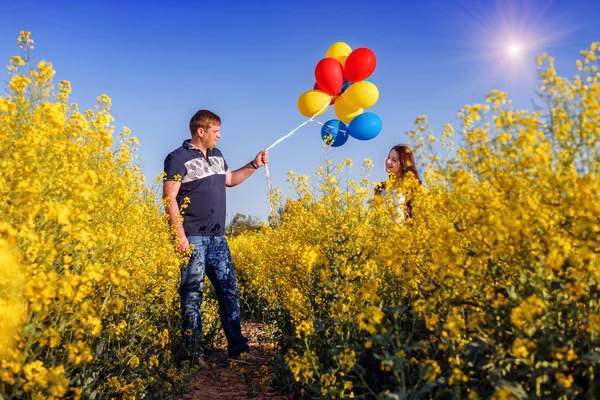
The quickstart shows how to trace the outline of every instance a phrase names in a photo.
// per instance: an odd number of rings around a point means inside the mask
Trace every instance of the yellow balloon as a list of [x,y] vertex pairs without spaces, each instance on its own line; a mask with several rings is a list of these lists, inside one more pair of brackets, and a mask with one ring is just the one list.
[[343,122],[347,124],[351,122],[354,117],[363,113],[363,109],[359,108],[357,109],[347,104],[343,95],[336,99],[334,106],[334,111],[338,119]]
[[334,58],[339,61],[342,65],[343,68],[345,65],[346,59],[349,57],[347,56],[339,56]]
[[347,58],[352,51],[351,47],[347,44],[343,42],[337,42],[330,46],[326,54],[326,57],[333,58],[337,60],[344,66]]
[[[305,116],[310,118],[314,116],[318,112],[317,116],[323,114],[327,109],[331,100],[331,95],[319,90],[310,90],[305,92],[299,97],[297,106],[300,113]],[[323,109],[320,113],[321,107]]]
[[366,81],[361,81],[351,84],[344,92],[344,101],[350,106],[354,108],[368,108],[373,106],[378,101],[379,93],[378,88],[372,82]]

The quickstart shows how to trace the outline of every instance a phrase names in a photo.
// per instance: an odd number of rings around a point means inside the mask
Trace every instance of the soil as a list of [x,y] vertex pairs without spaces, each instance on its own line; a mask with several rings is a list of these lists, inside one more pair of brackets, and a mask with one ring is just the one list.
[[272,358],[276,350],[276,346],[271,339],[264,324],[248,322],[243,322],[242,331],[248,337],[252,353],[265,359],[265,363],[255,364],[228,362],[224,343],[220,344],[218,350],[206,360],[201,369],[190,381],[190,392],[179,400],[206,400],[219,399],[236,400],[263,399],[286,400],[293,399],[292,395],[285,395],[275,389],[271,385],[272,375],[269,370],[269,362]]

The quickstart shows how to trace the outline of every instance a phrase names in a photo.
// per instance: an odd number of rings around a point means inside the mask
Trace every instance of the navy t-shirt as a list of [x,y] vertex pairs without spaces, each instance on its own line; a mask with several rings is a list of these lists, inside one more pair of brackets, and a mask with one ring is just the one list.
[[183,227],[187,236],[220,236],[224,235],[226,211],[226,173],[228,166],[220,150],[216,149],[208,149],[205,157],[202,152],[191,145],[189,139],[183,142],[182,146],[168,154],[164,161],[164,171],[166,175],[166,180],[176,180],[180,179],[182,183],[176,198],[180,208],[187,196],[191,200],[183,211]]

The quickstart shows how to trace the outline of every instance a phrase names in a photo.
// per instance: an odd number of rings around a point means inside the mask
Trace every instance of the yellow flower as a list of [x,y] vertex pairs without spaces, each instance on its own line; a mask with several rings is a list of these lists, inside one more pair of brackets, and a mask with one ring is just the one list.
[[9,89],[15,92],[20,94],[24,92],[25,90],[31,82],[31,78],[25,77],[21,75],[14,75],[9,84]]
[[51,327],[46,330],[42,335],[39,341],[40,345],[44,346],[48,346],[50,348],[54,348],[58,347],[61,343],[61,337],[59,332],[55,329]]
[[158,344],[161,348],[165,348],[165,347],[170,341],[170,337],[168,329],[164,329],[161,333],[160,332],[154,340],[153,339],[154,344]]
[[518,358],[522,358],[524,359],[529,357],[530,351],[536,347],[535,343],[530,340],[526,339],[516,338],[512,345],[511,351],[514,357]]
[[441,373],[441,369],[438,363],[434,360],[426,360],[424,364],[424,369],[425,373],[423,377],[423,379],[427,380],[428,381],[432,381],[436,379]]
[[18,45],[20,48],[29,49],[34,49],[33,45],[34,41],[31,38],[31,33],[27,31],[21,31],[19,37],[17,41]]
[[518,328],[520,328],[526,324],[530,325],[534,323],[535,317],[543,313],[544,302],[539,298],[537,296],[533,295],[524,300],[521,304],[513,309],[510,317],[512,324]]
[[493,400],[515,400],[518,398],[517,397],[513,395],[513,393],[511,389],[507,387],[502,387],[504,388],[497,389],[494,393],[491,398]]
[[93,360],[93,357],[91,353],[91,350],[87,344],[80,340],[74,345],[67,343],[68,357],[68,362],[76,365]]
[[47,375],[48,371],[44,366],[44,362],[38,360],[27,364],[23,368],[23,372],[26,380],[25,389],[27,391],[32,391],[36,386],[42,388],[46,388],[48,385]]
[[376,334],[377,328],[381,323],[383,319],[384,314],[379,307],[373,306],[369,306],[359,314],[357,318],[359,330],[360,329],[364,330],[371,334]]
[[574,382],[574,379],[572,375],[570,375],[566,376],[565,374],[557,372],[556,374],[555,372],[555,377],[560,385],[561,385],[566,388],[570,388]]
[[306,320],[302,321],[297,325],[295,330],[297,339],[298,338],[307,337],[313,335],[314,333],[314,325],[312,320]]
[[129,366],[133,368],[136,368],[140,363],[139,359],[137,356],[133,355],[130,359],[128,363]]

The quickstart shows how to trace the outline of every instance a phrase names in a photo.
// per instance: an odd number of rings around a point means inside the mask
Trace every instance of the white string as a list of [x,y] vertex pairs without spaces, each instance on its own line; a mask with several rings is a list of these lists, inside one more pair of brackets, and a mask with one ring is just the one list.
[[313,122],[320,125],[325,126],[332,129],[336,129],[339,131],[337,132],[347,133],[348,131],[340,129],[337,127],[329,125],[326,124],[315,120],[311,121]]
[[[278,144],[292,135],[299,129],[303,126],[312,121],[315,122],[314,118],[326,109],[330,104],[331,99],[328,99],[324,106],[319,109],[314,115],[294,129],[286,135],[280,138],[267,148],[266,151],[270,150]],[[272,187],[270,174],[270,170],[267,162],[265,165],[265,172],[267,184],[268,204],[269,202],[270,216],[274,213],[273,205],[271,201]]]
[[267,151],[269,150],[282,141],[286,139],[296,132],[297,130],[309,122],[314,121],[315,123],[314,118],[318,115],[324,110],[325,110],[330,103],[331,99],[328,99],[326,104],[318,111],[311,117],[306,121],[301,124],[293,130],[283,137],[280,138],[265,150]]

